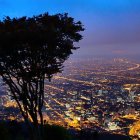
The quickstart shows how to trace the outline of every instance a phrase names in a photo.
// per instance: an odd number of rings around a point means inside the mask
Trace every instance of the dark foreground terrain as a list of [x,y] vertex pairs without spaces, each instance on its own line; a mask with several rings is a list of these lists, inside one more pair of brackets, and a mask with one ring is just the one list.
[[[59,126],[51,125],[45,125],[44,128],[44,140],[131,140],[130,138],[126,136],[110,134],[104,133],[92,132],[88,130],[78,131],[78,132],[74,130],[67,130],[64,128]],[[25,124],[23,123],[19,123],[15,121],[8,121],[10,122],[1,121],[0,124],[0,140],[30,140],[29,138],[29,134],[28,129],[27,129]]]

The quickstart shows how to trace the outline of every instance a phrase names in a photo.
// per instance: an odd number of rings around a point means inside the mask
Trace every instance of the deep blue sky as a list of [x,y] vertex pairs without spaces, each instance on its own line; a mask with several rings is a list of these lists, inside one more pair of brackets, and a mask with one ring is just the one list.
[[5,16],[17,17],[27,15],[25,16],[30,16],[39,14],[44,12],[48,12],[51,14],[68,12],[70,16],[72,16],[77,20],[81,20],[84,25],[86,29],[83,34],[85,38],[78,44],[81,48],[74,54],[78,56],[81,55],[101,55],[105,54],[110,55],[120,54],[125,55],[126,54],[140,55],[140,0],[0,0],[0,17],[1,19]]

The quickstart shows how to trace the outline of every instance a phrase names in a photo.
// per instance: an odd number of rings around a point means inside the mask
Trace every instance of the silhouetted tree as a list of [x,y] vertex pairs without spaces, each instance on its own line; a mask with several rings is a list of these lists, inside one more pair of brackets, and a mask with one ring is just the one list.
[[82,26],[81,22],[75,22],[73,18],[69,17],[68,14],[64,14],[50,15],[47,13],[36,16],[30,18],[24,17],[11,19],[10,17],[6,17],[3,21],[0,21],[0,74],[5,82],[9,87],[11,94],[12,98],[16,101],[24,119],[26,123],[30,126],[30,121],[33,121],[34,127],[38,132],[39,123],[39,119],[41,123],[41,128],[43,128],[43,119],[42,110],[44,98],[44,82],[45,78],[50,80],[54,74],[62,71],[63,66],[63,62],[68,58],[71,53],[72,55],[72,51],[78,48],[74,46],[74,42],[77,42],[82,39],[82,37],[79,32],[84,30]]

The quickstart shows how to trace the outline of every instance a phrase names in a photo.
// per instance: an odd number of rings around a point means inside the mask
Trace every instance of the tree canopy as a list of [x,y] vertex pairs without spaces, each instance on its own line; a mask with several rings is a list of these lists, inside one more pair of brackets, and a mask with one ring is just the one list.
[[[16,73],[18,77],[23,76],[27,79],[31,77],[34,79],[38,75],[42,74],[47,74],[48,77],[55,73],[60,71],[62,63],[64,62],[76,47],[74,47],[73,43],[78,41],[83,38],[78,32],[83,30],[80,22],[75,23],[73,18],[70,17],[66,14],[62,15],[62,14],[51,16],[47,14],[42,14],[44,15],[35,16],[31,18],[24,17],[20,18],[14,18],[12,19],[8,17],[5,18],[4,21],[0,22],[0,60],[1,64],[0,66],[1,74],[6,74],[4,63],[5,62],[6,69],[9,68]],[[23,71],[14,71],[21,67]],[[36,67],[38,70],[37,72]],[[40,72],[41,69],[41,74]]]
[[3,21],[0,21],[0,74],[5,82],[9,87],[11,94],[12,98],[16,101],[23,116],[26,122],[32,121],[36,127],[38,124],[38,117],[43,125],[43,119],[42,110],[44,98],[44,82],[45,78],[50,80],[53,75],[54,74],[62,71],[63,66],[63,62],[72,54],[72,50],[78,49],[74,46],[74,42],[77,42],[83,38],[80,32],[84,30],[82,25],[80,21],[75,22],[73,18],[68,16],[68,14],[62,14],[50,15],[47,13],[32,17],[31,18],[27,17],[15,18],[6,17]]

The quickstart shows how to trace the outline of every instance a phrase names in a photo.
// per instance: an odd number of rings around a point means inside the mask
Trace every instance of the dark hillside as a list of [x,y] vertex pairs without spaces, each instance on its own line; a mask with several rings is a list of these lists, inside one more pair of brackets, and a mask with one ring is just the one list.
[[[118,135],[106,133],[100,133],[96,132],[92,133],[89,131],[76,132],[75,130],[67,130],[64,128],[59,126],[51,125],[45,125],[44,130],[44,140],[132,140],[127,136]],[[0,140],[30,140],[28,132],[25,124],[23,123],[19,123],[15,121],[7,122],[1,121],[0,124]]]

